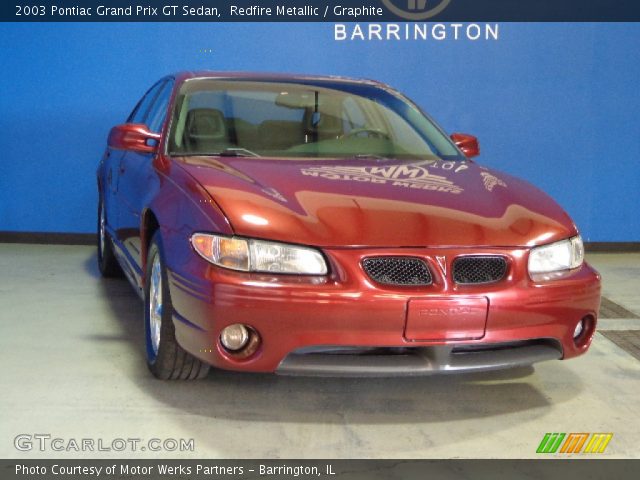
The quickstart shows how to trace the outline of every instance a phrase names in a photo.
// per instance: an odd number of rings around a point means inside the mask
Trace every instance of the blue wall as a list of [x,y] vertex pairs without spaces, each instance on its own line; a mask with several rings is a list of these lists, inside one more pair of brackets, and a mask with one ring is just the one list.
[[500,41],[334,42],[332,24],[253,24],[0,24],[0,56],[4,72],[0,79],[0,231],[93,232],[95,223],[95,172],[110,126],[123,121],[141,94],[161,75],[183,69],[258,70],[336,74],[381,79],[399,88],[428,110],[446,130],[478,134],[483,148],[481,162],[527,179],[553,195],[574,218],[588,241],[640,241],[640,222],[637,211],[640,188],[640,61],[640,24],[500,24]]

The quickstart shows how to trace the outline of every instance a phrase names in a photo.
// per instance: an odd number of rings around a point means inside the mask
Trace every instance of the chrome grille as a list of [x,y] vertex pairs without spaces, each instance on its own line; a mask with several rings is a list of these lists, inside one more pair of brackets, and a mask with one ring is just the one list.
[[507,263],[505,257],[495,256],[469,256],[465,257],[460,257],[454,260],[453,265],[453,274],[454,282],[458,284],[484,284],[497,282],[503,279],[507,271]]
[[373,257],[363,260],[362,265],[365,271],[371,279],[380,284],[402,286],[421,286],[430,285],[432,282],[431,274],[425,262],[419,258],[411,257]]

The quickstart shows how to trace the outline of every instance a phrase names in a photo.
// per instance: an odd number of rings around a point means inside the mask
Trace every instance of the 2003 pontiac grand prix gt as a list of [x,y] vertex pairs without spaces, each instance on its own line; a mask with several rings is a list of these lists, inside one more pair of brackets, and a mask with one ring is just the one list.
[[568,359],[586,352],[594,334],[600,299],[600,277],[584,260],[583,243],[574,223],[551,198],[522,180],[483,167],[470,159],[480,153],[476,138],[458,133],[449,137],[408,98],[382,83],[340,78],[199,72],[171,75],[157,82],[139,102],[125,123],[112,129],[98,172],[99,202],[99,266],[105,277],[124,273],[145,301],[146,356],[152,373],[162,379],[203,377],[209,368],[302,375],[406,375],[483,370],[525,365],[548,359]]

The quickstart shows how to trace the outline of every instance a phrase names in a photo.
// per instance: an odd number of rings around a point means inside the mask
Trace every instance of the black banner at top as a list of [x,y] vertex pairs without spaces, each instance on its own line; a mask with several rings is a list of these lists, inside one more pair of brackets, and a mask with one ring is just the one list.
[[367,22],[446,21],[473,22],[477,21],[558,22],[640,22],[640,0],[634,0],[52,0],[16,0],[3,2],[0,6],[0,22],[93,22],[289,22]]

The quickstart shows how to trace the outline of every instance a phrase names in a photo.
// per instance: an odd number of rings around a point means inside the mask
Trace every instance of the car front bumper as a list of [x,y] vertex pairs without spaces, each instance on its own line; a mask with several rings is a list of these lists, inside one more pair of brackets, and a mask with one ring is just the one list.
[[[586,264],[562,278],[544,283],[533,283],[526,273],[526,250],[497,251],[512,258],[508,279],[495,284],[462,287],[451,284],[444,273],[432,286],[421,288],[387,288],[373,284],[359,268],[361,259],[371,254],[366,250],[325,250],[332,266],[332,275],[328,277],[292,277],[242,273],[219,269],[196,257],[181,269],[170,268],[170,291],[175,314],[176,338],[183,348],[200,359],[218,368],[241,371],[270,372],[293,375],[369,376],[376,375],[414,375],[499,369],[530,364],[549,359],[567,359],[584,353],[590,347],[600,302],[600,275]],[[424,305],[444,299],[465,300],[484,298],[488,306],[486,320],[481,331],[458,328],[453,320],[448,336],[421,340],[406,338],[410,302],[418,300]],[[245,359],[234,357],[221,346],[219,339],[222,328],[235,323],[246,324],[259,333],[261,344],[255,354]],[[584,317],[591,319],[591,328],[577,343],[572,336],[576,326]],[[383,254],[425,255],[424,250],[398,249]],[[451,259],[461,251],[444,251]]]

